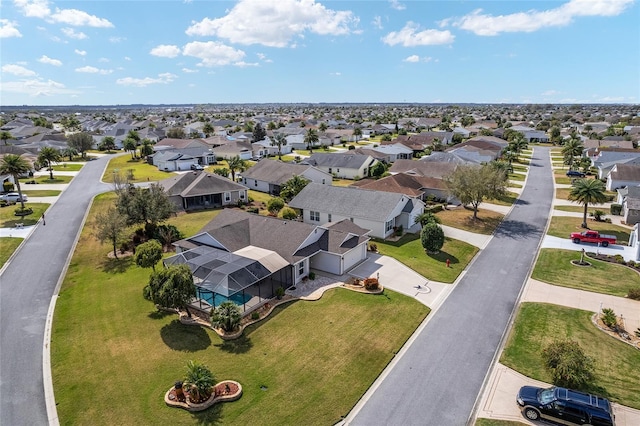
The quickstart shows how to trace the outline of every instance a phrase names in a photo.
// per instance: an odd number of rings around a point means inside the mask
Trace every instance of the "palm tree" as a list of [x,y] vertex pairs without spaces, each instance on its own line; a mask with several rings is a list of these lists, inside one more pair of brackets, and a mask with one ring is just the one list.
[[419,223],[422,225],[420,226],[425,226],[429,223],[434,223],[439,224],[441,223],[441,219],[433,213],[429,211],[426,211],[416,217],[414,221],[415,223]]
[[587,228],[587,212],[589,204],[601,204],[607,201],[607,197],[605,193],[606,189],[605,184],[601,181],[597,179],[588,179],[578,179],[573,184],[568,199],[584,205],[582,228]]
[[19,177],[29,172],[31,167],[27,160],[20,156],[15,154],[6,154],[0,161],[0,174],[8,174],[13,177],[19,194],[22,210],[24,210],[24,203],[19,180]]
[[230,332],[236,329],[242,317],[242,313],[238,305],[231,301],[223,302],[211,312],[211,316],[212,326],[216,328],[221,328],[226,332]]
[[353,135],[355,138],[356,144],[358,141],[360,136],[362,136],[362,129],[359,127],[355,127],[353,131]]
[[184,382],[192,399],[198,402],[204,399],[204,400],[208,399],[211,394],[211,390],[215,384],[215,378],[213,374],[205,365],[195,361],[188,361],[187,366],[187,371]]
[[514,152],[518,154],[524,149],[528,146],[528,144],[523,134],[519,132],[513,132],[511,138],[509,142],[509,149]]
[[290,201],[311,181],[307,179],[298,175],[294,175],[293,177],[284,183],[281,187],[280,196],[287,201]]
[[227,161],[229,170],[230,170],[232,177],[232,179],[235,183],[235,172],[238,171],[242,171],[246,170],[247,166],[246,162],[238,156],[235,156],[228,160]]
[[306,143],[308,151],[312,152],[313,148],[313,147],[319,140],[318,134],[317,133],[315,129],[311,128],[309,128],[305,136],[304,141]]
[[328,125],[324,122],[321,122],[318,128],[319,128],[320,132],[323,133],[328,129]]
[[564,157],[565,164],[569,164],[569,168],[571,171],[574,161],[574,157],[582,155],[584,148],[582,141],[578,138],[571,137],[564,145],[561,151]]
[[78,152],[75,148],[71,147],[67,147],[61,151],[61,155],[65,157],[69,157],[69,161],[72,161],[74,156],[78,154]]
[[47,168],[50,173],[50,179],[52,180],[54,179],[53,174],[52,162],[58,162],[62,159],[60,152],[56,149],[52,147],[45,147],[40,150],[38,157],[38,162],[41,164],[47,164]]
[[7,145],[7,141],[8,139],[12,139],[13,137],[11,133],[7,131],[1,131],[0,134],[0,139],[2,140],[4,145]]
[[281,147],[286,145],[287,143],[286,136],[281,133],[277,133],[271,141],[271,145],[273,146],[277,146],[278,148],[278,156],[281,161],[282,158]]
[[133,138],[127,137],[123,142],[123,146],[125,150],[131,153],[132,159],[135,159],[136,146],[136,142]]
[[147,138],[146,138],[141,141],[141,145],[140,152],[141,156],[147,156],[153,154],[153,150],[152,145],[153,145],[152,141]]
[[115,138],[111,136],[105,136],[102,141],[102,145],[105,150],[110,151],[114,150],[116,147],[115,142]]

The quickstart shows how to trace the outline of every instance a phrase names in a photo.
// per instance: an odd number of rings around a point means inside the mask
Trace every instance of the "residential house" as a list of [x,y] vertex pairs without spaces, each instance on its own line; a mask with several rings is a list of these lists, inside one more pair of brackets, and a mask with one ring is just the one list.
[[513,125],[511,129],[522,134],[528,143],[537,142],[549,142],[549,138],[546,132],[540,131],[530,127],[521,125]]
[[615,164],[607,175],[606,190],[611,191],[616,190],[623,187],[640,185],[640,162],[639,160],[636,164],[624,163],[619,163]]
[[454,172],[458,165],[457,163],[453,162],[425,161],[405,160],[396,160],[388,171],[392,174],[403,173],[418,176],[434,177],[437,178],[442,179]]
[[308,276],[311,270],[339,275],[344,274],[365,260],[367,255],[368,231],[349,221],[342,221],[321,226],[247,213],[236,209],[224,209],[195,235],[175,243],[177,255],[165,260],[165,264],[188,264],[193,272],[199,307],[207,310],[231,299],[247,313],[274,297],[277,289],[281,287],[286,289],[299,283]]
[[370,229],[372,236],[384,239],[392,235],[396,229],[400,227],[407,232],[418,232],[421,226],[415,223],[415,218],[424,212],[424,203],[417,198],[408,196],[400,193],[373,191],[354,187],[340,187],[310,183],[292,200],[288,203],[290,207],[300,210],[303,222],[311,224],[321,225],[346,219],[365,229]]
[[622,206],[621,213],[623,221],[628,225],[634,225],[640,223],[640,186],[626,186],[628,187],[621,188],[617,190],[618,193],[616,202]]
[[216,156],[226,159],[230,159],[237,156],[244,160],[249,160],[253,157],[252,144],[248,141],[239,141],[235,140],[227,143],[214,148],[214,152]]
[[607,149],[601,148],[592,159],[592,166],[598,169],[598,179],[604,179],[616,164],[637,164],[640,160],[640,150],[631,149],[631,150],[626,149],[606,148]]
[[388,164],[400,159],[411,159],[413,156],[413,150],[400,143],[396,143],[392,144],[388,144],[364,148],[358,148],[355,150],[351,150],[351,152],[368,154],[379,161],[382,161]]
[[[261,141],[255,142],[251,144],[253,157],[257,157],[259,158],[278,155],[279,150],[278,146],[272,144],[272,139],[268,136]],[[280,154],[285,155],[290,154],[292,151],[292,147],[287,144],[280,146]]]
[[404,173],[398,173],[375,180],[362,180],[351,185],[363,189],[399,193],[425,201],[429,199],[439,200],[443,200],[448,204],[460,204],[459,200],[449,194],[448,188],[445,180],[441,178],[422,176]]
[[170,199],[178,209],[189,211],[187,210],[218,208],[243,203],[248,201],[247,188],[224,177],[202,171],[191,171],[186,173],[180,174],[160,181],[159,184],[164,188]]
[[339,153],[315,153],[301,163],[314,166],[323,171],[338,178],[347,179],[357,179],[370,176],[370,168],[379,162],[369,155],[354,155]]
[[198,158],[191,155],[171,150],[157,152],[149,156],[148,160],[151,164],[156,166],[159,170],[169,172],[191,170],[192,166],[198,165]]
[[447,149],[446,152],[453,153],[463,159],[479,163],[486,163],[495,160],[499,158],[504,148],[508,146],[507,142],[498,138],[479,136],[468,140],[468,141],[455,145]]
[[304,164],[288,163],[277,161],[268,160],[259,162],[242,173],[242,182],[246,187],[250,189],[275,195],[279,195],[283,184],[295,176],[300,176],[312,182],[324,185],[332,185],[332,176],[328,173],[321,170],[313,166]]

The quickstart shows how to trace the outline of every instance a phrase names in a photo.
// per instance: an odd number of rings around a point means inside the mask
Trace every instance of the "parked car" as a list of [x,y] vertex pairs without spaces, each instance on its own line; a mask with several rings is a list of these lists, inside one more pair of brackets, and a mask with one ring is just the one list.
[[204,170],[204,167],[202,165],[198,164],[192,164],[191,166],[191,170],[197,170],[195,171]]
[[570,170],[566,172],[566,176],[569,177],[576,177],[583,178],[587,175],[586,174],[577,170]]
[[544,419],[567,425],[615,426],[611,403],[607,399],[594,395],[559,387],[552,387],[548,389],[530,386],[524,386],[519,390],[516,400],[527,419],[532,420]]
[[0,199],[1,199],[8,202],[14,203],[22,201],[26,202],[27,200],[28,202],[28,196],[24,193],[21,198],[19,193],[15,192],[11,192],[4,194],[0,195]]
[[610,244],[616,244],[616,236],[614,235],[601,234],[597,231],[593,230],[588,230],[581,233],[575,232],[570,234],[570,237],[575,244],[578,244],[583,242],[592,243],[599,243],[602,247],[606,247]]

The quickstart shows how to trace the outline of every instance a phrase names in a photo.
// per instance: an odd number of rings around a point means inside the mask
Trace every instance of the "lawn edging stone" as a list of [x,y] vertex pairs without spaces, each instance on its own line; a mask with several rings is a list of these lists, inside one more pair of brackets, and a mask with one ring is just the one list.
[[181,408],[191,412],[199,412],[207,409],[219,402],[230,402],[238,400],[242,395],[243,390],[239,382],[231,380],[225,380],[216,384],[213,389],[217,389],[219,386],[228,385],[232,385],[236,390],[235,392],[228,394],[215,391],[212,393],[208,400],[202,403],[192,403],[187,395],[186,397],[186,401],[182,402],[175,399],[175,386],[171,387],[165,394],[164,398],[166,405],[177,408]]

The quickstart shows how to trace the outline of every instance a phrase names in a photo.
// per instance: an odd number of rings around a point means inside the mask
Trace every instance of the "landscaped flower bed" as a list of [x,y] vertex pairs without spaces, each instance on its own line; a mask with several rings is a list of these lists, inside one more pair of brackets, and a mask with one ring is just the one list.
[[591,252],[587,252],[586,255],[591,258],[599,260],[618,264],[629,267],[635,270],[640,272],[640,262],[635,262],[631,260],[627,261],[620,255],[609,255]]
[[168,406],[181,408],[191,412],[203,411],[218,402],[230,402],[239,399],[242,395],[242,387],[238,382],[230,380],[226,380],[216,384],[213,388],[209,397],[203,401],[192,401],[191,397],[188,393],[184,392],[184,401],[179,401],[177,395],[175,386],[168,390],[165,396],[165,402]]

